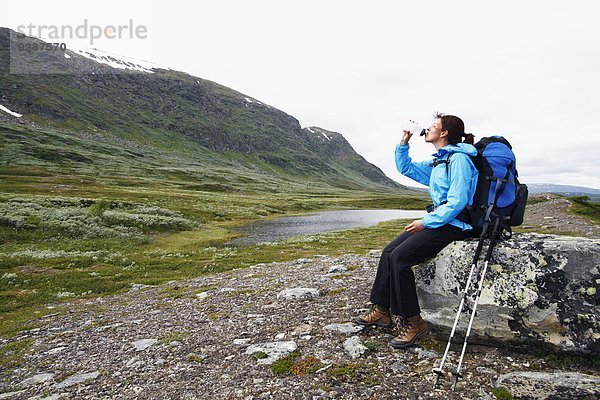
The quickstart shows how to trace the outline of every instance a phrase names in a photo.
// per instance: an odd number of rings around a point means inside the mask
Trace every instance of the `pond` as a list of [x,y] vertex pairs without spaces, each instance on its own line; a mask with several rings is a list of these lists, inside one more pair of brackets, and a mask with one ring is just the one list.
[[337,230],[342,230],[376,225],[381,222],[396,219],[417,219],[423,217],[426,211],[416,210],[402,210],[393,209],[389,210],[347,210],[325,211],[307,215],[283,217],[267,221],[258,221],[242,227],[241,231],[245,236],[234,240],[229,244],[244,244],[281,241],[299,235],[314,234]]

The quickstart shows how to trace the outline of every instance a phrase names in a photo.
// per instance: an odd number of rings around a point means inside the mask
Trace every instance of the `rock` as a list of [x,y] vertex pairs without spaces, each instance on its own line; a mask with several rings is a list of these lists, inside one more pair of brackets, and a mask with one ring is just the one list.
[[519,371],[501,375],[497,381],[497,386],[506,388],[515,398],[540,399],[563,399],[568,400],[580,398],[600,398],[600,377],[570,372],[558,372],[554,373],[534,372],[523,372]]
[[400,361],[397,361],[390,366],[390,367],[394,373],[401,374],[403,374],[409,372],[409,368]]
[[60,389],[76,385],[84,382],[90,380],[96,379],[100,375],[99,371],[95,371],[90,373],[78,374],[73,375],[60,383],[54,385],[54,389]]
[[482,374],[493,375],[497,375],[497,372],[494,370],[489,368],[483,367],[477,367],[476,369],[478,373]]
[[201,292],[195,295],[197,299],[201,300],[205,299],[209,296],[208,292],[204,291],[206,292]]
[[49,350],[45,353],[51,355],[57,354],[63,351],[66,347],[60,346],[62,347],[57,347]]
[[156,339],[141,339],[143,340],[139,340],[132,343],[136,350],[137,351],[142,351],[153,345],[159,341]]
[[126,367],[135,367],[141,365],[142,363],[138,357],[133,357],[126,363]]
[[27,391],[23,390],[21,391],[20,391],[0,393],[0,400],[7,399],[16,396],[25,392]]
[[280,291],[277,295],[277,299],[282,300],[304,300],[309,299],[316,298],[320,296],[319,290],[312,288],[290,288],[292,289],[287,289]]
[[478,400],[495,400],[498,398],[491,393],[486,390],[486,387],[482,386],[479,389],[479,395]]
[[353,334],[359,332],[363,330],[363,326],[362,326],[349,322],[345,323],[336,323],[327,325],[322,328],[326,330],[341,332],[339,333],[346,334]]
[[[596,263],[600,255],[600,240],[550,235],[528,234],[515,234],[511,240],[500,242],[494,250],[488,270],[471,335],[475,340],[518,341],[531,340],[551,344],[564,350],[600,353],[600,325],[598,318],[600,311],[595,295],[600,275]],[[416,272],[419,300],[424,318],[436,325],[450,329],[454,321],[456,311],[470,268],[477,241],[459,241],[449,245],[433,259],[416,267]],[[458,327],[464,332],[468,319],[465,315]]]
[[358,358],[366,352],[367,348],[363,345],[358,336],[354,336],[349,338],[345,341],[343,346],[345,350],[352,359]]
[[50,373],[43,373],[41,374],[37,374],[20,382],[19,385],[22,386],[30,386],[46,382],[53,379],[54,378],[54,374]]
[[249,343],[252,340],[249,338],[242,338],[238,339],[234,339],[233,344],[237,345],[241,345]]
[[249,346],[246,351],[245,354],[251,355],[257,353],[264,353],[268,357],[262,358],[258,358],[258,364],[271,364],[279,358],[283,356],[287,355],[291,353],[297,349],[297,344],[293,341],[281,341],[279,342],[271,342],[254,345]]
[[128,291],[131,293],[139,291],[145,289],[155,287],[152,285],[150,285],[133,283],[131,289]]
[[420,347],[413,347],[408,350],[416,354],[417,354],[418,358],[421,359],[434,359],[439,357],[440,356],[436,352],[424,349]]
[[341,265],[334,265],[330,267],[328,271],[328,274],[332,274],[339,273],[347,272],[348,270],[345,266]]
[[314,325],[306,324],[301,324],[293,327],[291,332],[291,336],[296,336],[301,335],[299,336],[305,335],[309,335],[312,331],[314,327],[312,326]]

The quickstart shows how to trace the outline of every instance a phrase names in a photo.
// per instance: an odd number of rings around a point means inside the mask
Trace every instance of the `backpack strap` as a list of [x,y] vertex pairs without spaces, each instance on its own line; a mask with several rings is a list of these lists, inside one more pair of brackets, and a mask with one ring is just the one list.
[[451,152],[447,155],[449,156],[445,159],[436,159],[432,161],[429,165],[435,168],[437,166],[441,164],[446,164],[446,173],[447,177],[449,175],[450,159],[453,154],[456,154],[453,152]]

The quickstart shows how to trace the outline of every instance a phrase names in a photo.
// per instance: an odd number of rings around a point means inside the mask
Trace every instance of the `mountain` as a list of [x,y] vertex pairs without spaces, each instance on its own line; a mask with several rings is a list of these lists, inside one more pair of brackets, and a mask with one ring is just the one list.
[[[87,144],[67,149],[73,154],[62,157],[59,150],[56,157],[72,162],[87,159],[103,165],[107,160],[84,146],[99,148],[109,140],[110,144],[125,143],[138,160],[167,161],[172,168],[194,165],[228,168],[233,175],[243,178],[250,171],[284,182],[292,182],[337,188],[390,191],[403,188],[355,152],[341,134],[315,127],[301,128],[299,121],[286,113],[251,97],[216,83],[183,73],[113,56],[97,51],[83,51],[51,49],[41,41],[3,28],[0,32],[0,50],[2,57],[0,80],[0,105],[23,117],[19,118],[6,112],[0,112],[4,121],[13,124],[17,120],[30,129],[45,129],[39,135],[48,135],[49,128],[59,135],[69,132],[84,138]],[[48,164],[48,149],[41,143],[29,143],[42,149],[21,149],[27,159]],[[17,149],[21,135],[4,126],[4,140]],[[45,158],[35,156],[40,153],[46,154]],[[84,160],[73,168],[81,168]]]
[[548,193],[554,193],[569,196],[588,196],[593,199],[600,199],[600,189],[569,185],[564,185],[544,183],[527,183],[528,188],[531,194]]

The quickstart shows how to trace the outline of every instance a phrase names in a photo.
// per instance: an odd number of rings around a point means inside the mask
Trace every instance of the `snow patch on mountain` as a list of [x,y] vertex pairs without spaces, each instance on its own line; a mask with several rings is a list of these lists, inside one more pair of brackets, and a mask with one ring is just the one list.
[[323,137],[320,139],[324,140],[331,141],[332,137],[327,135],[326,131],[323,130],[316,127],[306,127],[305,129],[314,134],[320,135]]
[[[123,69],[150,73],[154,73],[153,69],[162,68],[155,64],[147,61],[139,60],[106,52],[95,48],[90,49],[72,49],[71,51],[88,59],[119,69]],[[66,56],[69,55],[65,53],[65,58],[71,58]]]
[[245,97],[245,100],[249,103],[254,103],[262,105],[262,103],[254,99],[250,99],[252,98]]

